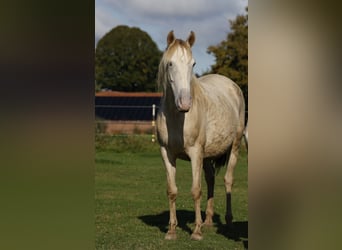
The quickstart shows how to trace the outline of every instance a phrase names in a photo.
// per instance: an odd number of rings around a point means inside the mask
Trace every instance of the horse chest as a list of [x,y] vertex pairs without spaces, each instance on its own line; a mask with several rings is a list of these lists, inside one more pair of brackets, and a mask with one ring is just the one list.
[[176,117],[166,117],[163,115],[159,115],[157,119],[157,129],[159,142],[163,145],[174,150],[178,152],[184,152],[185,148],[192,145],[196,142],[199,133],[197,127],[192,125],[189,121],[189,119],[182,118]]

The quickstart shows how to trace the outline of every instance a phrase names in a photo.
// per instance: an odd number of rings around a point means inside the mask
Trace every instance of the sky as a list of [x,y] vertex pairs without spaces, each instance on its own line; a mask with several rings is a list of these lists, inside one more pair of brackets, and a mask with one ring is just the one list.
[[210,69],[210,66],[215,63],[215,57],[206,52],[209,46],[218,44],[225,39],[230,30],[229,20],[234,20],[238,14],[245,14],[245,8],[248,4],[248,0],[95,0],[95,43],[113,28],[119,25],[126,25],[130,27],[137,27],[149,34],[160,50],[164,51],[166,47],[166,38],[169,31],[174,30],[175,37],[186,40],[189,35],[191,30],[195,32],[196,36],[196,40],[192,49],[196,64],[194,69],[195,73],[201,74]]

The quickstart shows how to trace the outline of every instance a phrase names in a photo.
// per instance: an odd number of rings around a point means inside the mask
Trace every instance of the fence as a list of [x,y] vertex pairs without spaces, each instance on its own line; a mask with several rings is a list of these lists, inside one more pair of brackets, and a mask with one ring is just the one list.
[[156,104],[148,105],[131,105],[127,106],[123,105],[103,105],[95,105],[95,109],[96,117],[95,124],[96,134],[101,136],[106,135],[116,136],[131,135],[151,135],[151,139],[154,143],[156,133],[155,122],[155,118],[158,107]]
[[[123,94],[118,92],[109,96],[111,97],[98,95],[95,100],[95,114],[96,118],[95,123],[95,128],[96,136],[116,136],[139,135],[150,135],[151,140],[154,142],[156,137],[155,116],[158,111],[161,94],[139,94],[133,93],[129,95],[127,93]],[[248,112],[246,109],[246,122],[248,118]]]

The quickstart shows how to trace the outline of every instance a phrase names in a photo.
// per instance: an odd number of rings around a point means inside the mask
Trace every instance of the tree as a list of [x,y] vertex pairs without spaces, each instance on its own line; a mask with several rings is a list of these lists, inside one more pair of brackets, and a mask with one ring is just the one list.
[[[211,66],[211,73],[216,73],[224,75],[228,77],[238,84],[242,88],[247,104],[248,98],[248,14],[244,15],[238,15],[235,20],[231,20],[229,21],[232,32],[227,34],[227,39],[222,41],[221,43],[215,46],[210,46],[207,51],[209,54],[213,54],[216,58],[215,64]],[[246,12],[248,12],[248,8],[246,8]]]
[[150,92],[156,90],[156,77],[158,70],[158,66],[161,54],[156,44],[147,33],[135,27],[131,28],[127,26],[118,26],[114,28],[102,38],[98,42],[95,53],[95,69],[96,91],[105,88],[118,91],[145,91]]

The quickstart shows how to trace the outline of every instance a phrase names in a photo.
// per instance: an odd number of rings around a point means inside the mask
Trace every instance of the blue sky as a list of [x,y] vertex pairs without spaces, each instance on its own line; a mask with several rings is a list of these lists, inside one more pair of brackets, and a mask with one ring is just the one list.
[[174,30],[176,37],[185,40],[192,29],[196,35],[196,41],[193,48],[193,55],[196,61],[195,72],[200,74],[209,69],[214,62],[214,57],[206,52],[208,46],[217,44],[225,39],[230,27],[228,20],[233,20],[239,14],[245,14],[245,8],[248,4],[248,0],[95,0],[95,42],[117,25],[127,25],[131,27],[138,27],[144,31],[146,31],[157,44],[160,50],[164,50],[166,46],[166,36],[170,30]]

